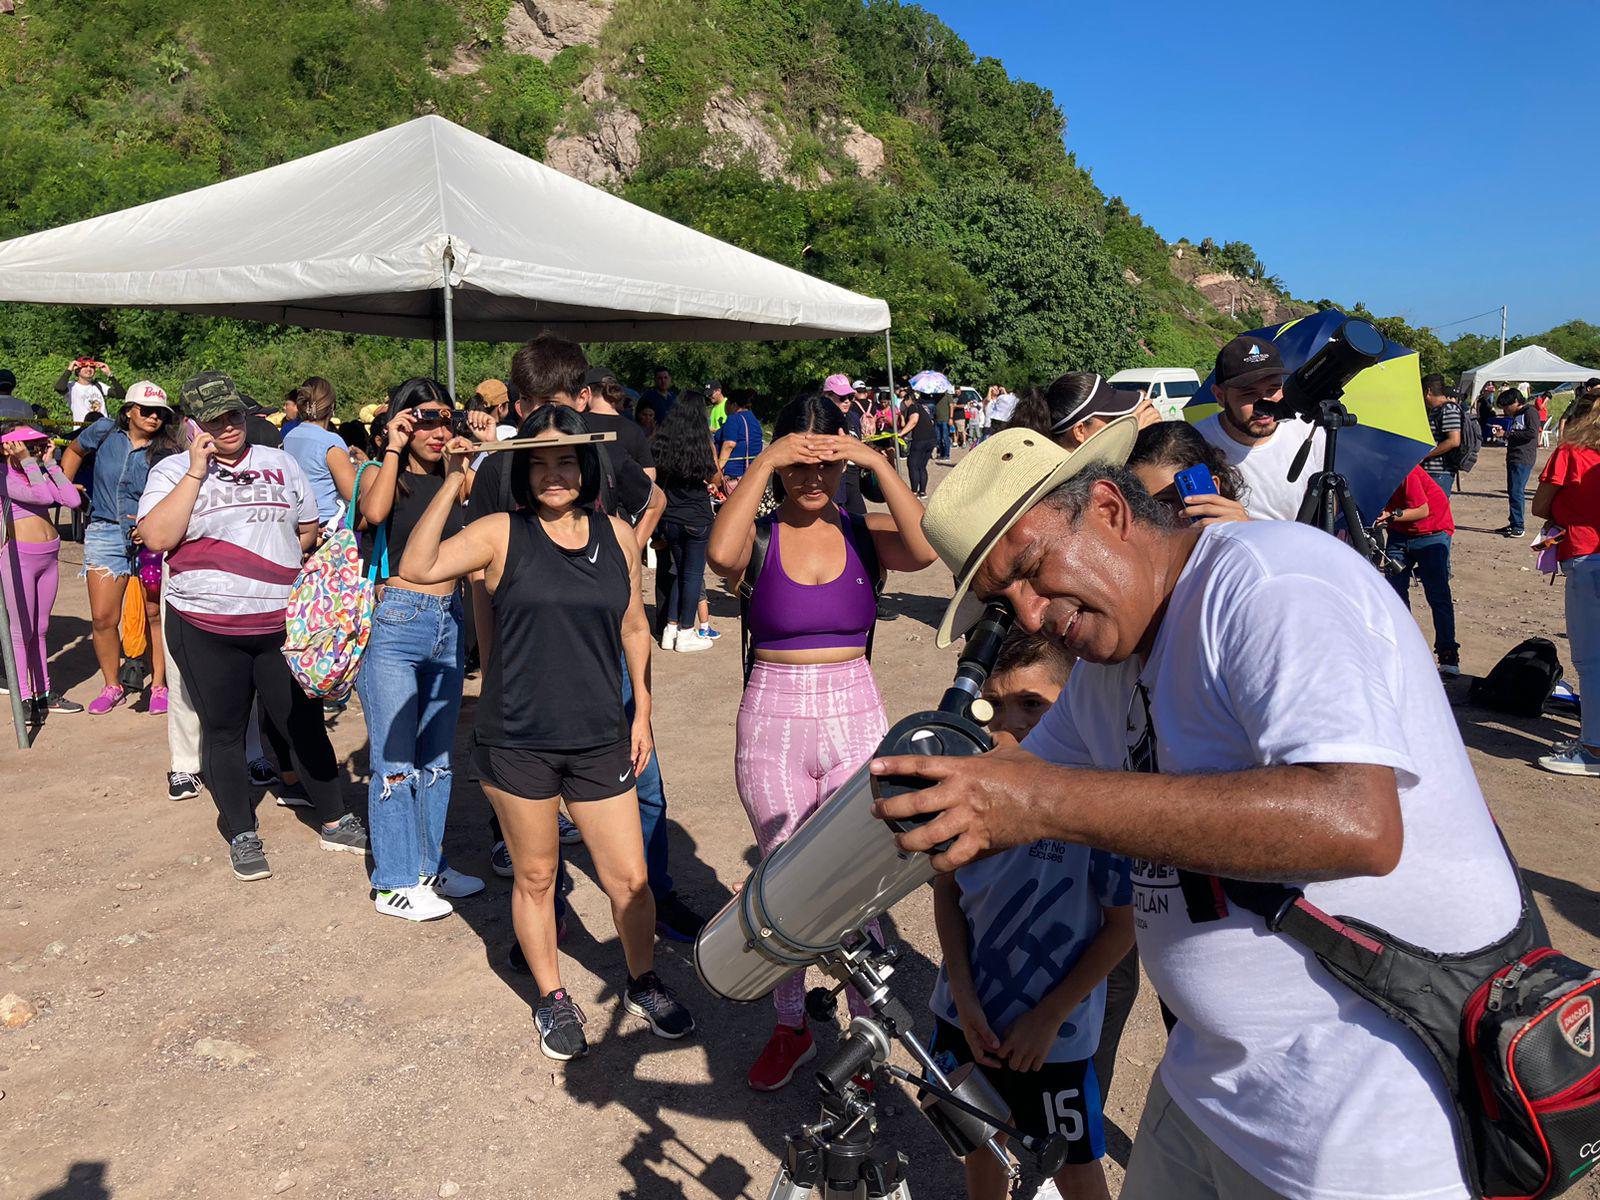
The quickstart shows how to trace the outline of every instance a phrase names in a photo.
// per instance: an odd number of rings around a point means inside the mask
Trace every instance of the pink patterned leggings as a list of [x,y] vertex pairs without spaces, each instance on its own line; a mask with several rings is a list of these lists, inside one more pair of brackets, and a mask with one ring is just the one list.
[[[882,701],[865,657],[836,664],[779,664],[756,661],[745,688],[737,720],[735,781],[763,857],[785,841],[875,751],[888,728]],[[800,1026],[804,1017],[805,973],[797,972],[775,988],[774,998],[779,1020],[785,1025]],[[866,1011],[853,991],[849,997],[852,1014],[860,1015]],[[874,937],[881,937],[875,920],[869,927]]]

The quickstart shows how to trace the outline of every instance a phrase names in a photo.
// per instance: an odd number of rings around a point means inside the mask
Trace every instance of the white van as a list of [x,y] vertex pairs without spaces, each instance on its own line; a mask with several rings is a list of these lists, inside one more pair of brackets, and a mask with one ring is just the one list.
[[1164,420],[1182,419],[1182,409],[1200,389],[1200,379],[1192,368],[1151,367],[1125,370],[1112,375],[1108,381],[1117,390],[1144,391]]

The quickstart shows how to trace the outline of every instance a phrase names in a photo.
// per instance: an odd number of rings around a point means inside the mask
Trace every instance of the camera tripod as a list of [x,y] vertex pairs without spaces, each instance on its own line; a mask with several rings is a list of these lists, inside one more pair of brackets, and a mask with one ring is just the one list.
[[[920,1090],[922,1111],[958,1159],[984,1147],[1006,1168],[1013,1188],[1019,1177],[1018,1165],[995,1138],[999,1132],[1038,1159],[1042,1171],[1053,1176],[1065,1160],[1068,1144],[1059,1134],[1043,1140],[1023,1134],[1000,1117],[1009,1110],[980,1072],[970,1064],[947,1076],[912,1034],[912,1014],[886,987],[899,951],[862,935],[853,944],[822,955],[818,964],[838,982],[834,989],[821,989],[823,1003],[831,1007],[845,986],[854,986],[873,1014],[854,1018],[845,1037],[815,1075],[822,1097],[820,1119],[785,1136],[785,1157],[767,1193],[767,1200],[799,1200],[816,1195],[826,1200],[911,1200],[906,1154],[879,1144],[877,1102],[867,1076],[877,1066]],[[900,1041],[924,1072],[918,1075],[887,1063],[893,1041]]]

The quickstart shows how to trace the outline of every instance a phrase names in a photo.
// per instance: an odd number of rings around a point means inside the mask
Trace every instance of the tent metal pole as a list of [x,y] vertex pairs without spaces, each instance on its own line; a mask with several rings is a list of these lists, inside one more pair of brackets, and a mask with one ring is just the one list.
[[[11,636],[11,617],[3,593],[0,591],[0,656],[3,660],[6,676],[10,682],[9,693],[11,712],[19,749],[26,750],[30,748],[23,692],[32,686],[26,671],[26,663],[19,664],[16,658]],[[14,578],[20,577],[20,566],[17,559],[16,543],[13,539],[6,544],[4,561],[0,568],[12,572]],[[4,523],[0,528],[12,527],[13,523],[10,497],[0,492],[0,514]]]
[[[889,389],[891,420],[898,425],[898,410],[894,402],[895,391],[891,333],[887,328],[884,332],[885,341],[887,385]],[[901,457],[898,453],[898,438],[891,431],[890,449],[896,451],[893,459],[897,473],[900,473]]]
[[447,241],[443,258],[444,275],[443,286],[443,308],[447,372],[447,388],[453,402],[456,394],[456,379],[452,292],[450,276],[454,263],[454,254],[451,246]]
[[1501,310],[1500,349],[1500,357],[1504,357],[1506,352],[1507,316],[1507,306],[1502,305]]

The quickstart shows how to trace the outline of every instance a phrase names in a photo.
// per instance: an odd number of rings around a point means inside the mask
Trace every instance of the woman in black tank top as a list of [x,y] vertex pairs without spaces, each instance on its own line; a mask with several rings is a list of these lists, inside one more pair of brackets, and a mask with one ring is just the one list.
[[[587,1052],[582,1016],[561,983],[554,904],[559,848],[556,815],[563,799],[588,848],[621,938],[630,976],[623,1006],[663,1037],[680,1038],[693,1031],[693,1020],[653,970],[655,906],[649,886],[634,779],[651,754],[649,663],[651,639],[640,593],[640,556],[628,525],[595,509],[600,473],[597,447],[563,440],[587,432],[575,411],[554,406],[538,410],[523,430],[551,445],[515,452],[509,471],[517,511],[483,517],[440,544],[448,513],[461,495],[461,484],[442,489],[411,533],[400,569],[405,578],[430,584],[484,569],[497,624],[478,707],[475,765],[500,822],[514,864],[513,926],[541,993],[534,1017],[544,1054],[563,1061]],[[464,479],[464,459],[478,447],[459,438],[449,446],[450,480]],[[620,675],[624,658],[635,696],[635,718],[626,720]]]

